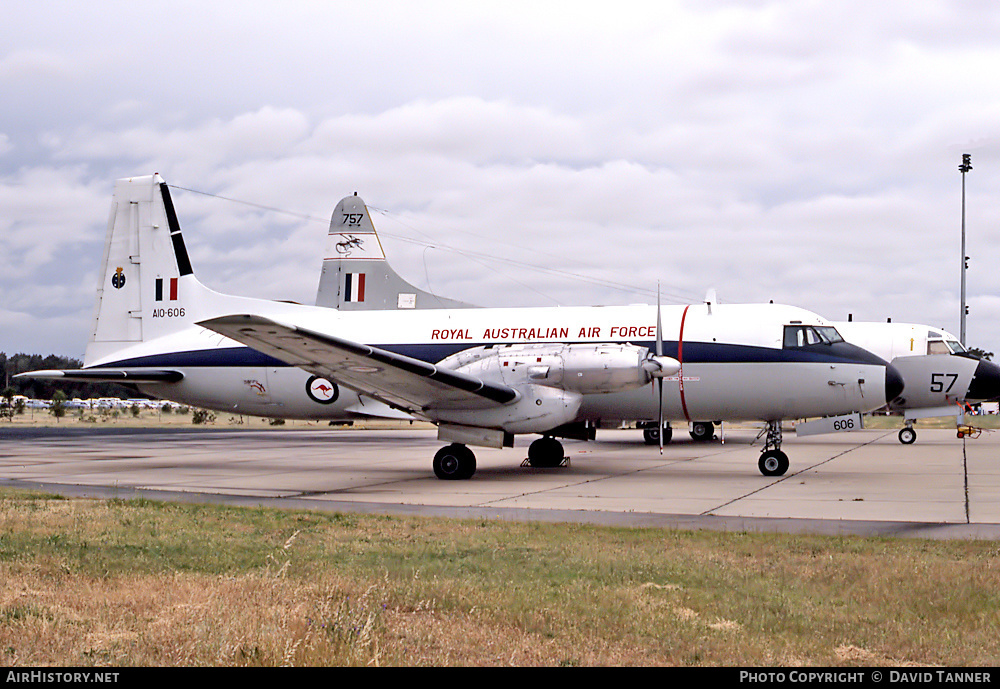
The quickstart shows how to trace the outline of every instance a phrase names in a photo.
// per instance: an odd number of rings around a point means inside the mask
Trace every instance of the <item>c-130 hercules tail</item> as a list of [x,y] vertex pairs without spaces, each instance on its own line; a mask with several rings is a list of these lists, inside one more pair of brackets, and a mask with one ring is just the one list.
[[[353,311],[343,304],[374,298],[387,278],[342,255],[336,283],[341,292],[340,309],[223,295],[206,287],[195,277],[167,185],[159,175],[118,180],[115,187],[92,336],[81,371],[34,371],[33,377],[130,382],[146,394],[206,408],[271,417],[319,419],[394,413],[433,422],[446,446],[434,456],[434,471],[442,479],[467,479],[475,473],[475,456],[468,446],[509,447],[518,433],[542,435],[528,447],[532,466],[552,466],[563,461],[562,437],[590,439],[597,427],[624,419],[715,419],[764,421],[773,430],[759,464],[763,472],[776,475],[787,470],[787,457],[780,450],[781,419],[872,411],[898,396],[903,386],[895,370],[873,354],[842,341],[835,328],[806,310],[775,304],[533,308],[463,308],[453,301],[422,309],[424,293],[402,281],[381,291],[385,309]],[[348,228],[350,246],[368,251],[361,229],[372,226],[363,203],[356,200],[365,224]],[[787,333],[804,329],[824,334],[822,343],[797,345]],[[335,211],[330,234],[341,234],[343,219]],[[361,259],[384,263],[384,255]]]

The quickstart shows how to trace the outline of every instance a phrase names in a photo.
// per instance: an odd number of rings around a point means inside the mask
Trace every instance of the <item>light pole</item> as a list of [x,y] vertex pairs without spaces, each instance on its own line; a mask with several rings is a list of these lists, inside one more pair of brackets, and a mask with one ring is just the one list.
[[961,238],[961,255],[962,259],[961,270],[961,300],[960,323],[960,342],[964,347],[966,344],[966,318],[968,310],[966,303],[966,274],[969,258],[966,254],[965,198],[965,174],[972,169],[971,162],[971,154],[963,154],[962,159],[962,163],[959,167],[962,177]]

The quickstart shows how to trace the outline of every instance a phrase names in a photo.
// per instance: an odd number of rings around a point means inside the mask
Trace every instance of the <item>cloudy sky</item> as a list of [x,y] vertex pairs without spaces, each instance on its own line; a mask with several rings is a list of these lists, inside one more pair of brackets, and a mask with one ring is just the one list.
[[55,353],[83,358],[114,178],[160,172],[171,186],[196,274],[211,288],[236,294],[313,303],[330,214],[340,198],[356,191],[369,204],[389,258],[400,273],[425,290],[490,306],[654,302],[658,282],[665,302],[700,301],[709,288],[727,303],[775,300],[811,309],[830,319],[913,321],[959,331],[962,153],[973,155],[967,179],[969,344],[1000,354],[1000,7],[994,1],[869,1],[459,2],[48,2],[7,2],[0,18],[0,351]]

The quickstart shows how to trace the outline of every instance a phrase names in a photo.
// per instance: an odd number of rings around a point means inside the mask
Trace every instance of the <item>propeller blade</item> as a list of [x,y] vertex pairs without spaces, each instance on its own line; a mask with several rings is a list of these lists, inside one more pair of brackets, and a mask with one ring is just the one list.
[[663,355],[663,344],[662,321],[660,297],[660,288],[658,282],[657,297],[657,317],[656,332],[655,353],[658,357]]
[[658,431],[659,445],[659,449],[661,456],[663,453],[663,448],[664,444],[663,437],[663,378],[658,378],[659,396]]
[[[655,345],[657,357],[663,357],[663,342],[660,285],[658,281],[657,294],[657,312],[656,341]],[[658,379],[659,406],[658,411],[658,433],[660,454],[663,455],[663,379],[662,374]]]

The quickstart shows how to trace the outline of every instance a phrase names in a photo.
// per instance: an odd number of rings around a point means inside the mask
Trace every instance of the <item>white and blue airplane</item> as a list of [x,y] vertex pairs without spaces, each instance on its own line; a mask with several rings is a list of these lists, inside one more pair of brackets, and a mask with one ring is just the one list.
[[[321,279],[335,286],[336,303],[316,306],[224,295],[205,287],[194,275],[167,183],[158,175],[117,180],[109,221],[92,334],[81,370],[38,371],[22,375],[38,378],[123,382],[151,396],[222,411],[281,418],[340,419],[356,416],[393,416],[426,420],[437,426],[439,439],[449,444],[436,453],[432,467],[440,479],[467,479],[475,473],[476,457],[468,446],[511,447],[516,434],[541,434],[527,449],[531,466],[556,466],[564,460],[560,437],[592,440],[596,428],[631,420],[653,421],[711,419],[762,421],[768,430],[758,467],[767,476],[787,472],[788,458],[781,450],[782,419],[847,415],[875,410],[900,396],[904,385],[897,371],[883,359],[844,340],[834,326],[808,310],[775,304],[516,308],[467,308],[454,301],[421,302],[437,298],[392,278],[366,208],[356,196],[341,201],[331,221],[331,257],[339,260]],[[357,309],[379,299],[385,308]]]
[[897,435],[902,444],[912,444],[917,438],[913,425],[917,418],[955,416],[959,438],[965,434],[965,413],[968,406],[1000,398],[1000,366],[970,354],[954,335],[942,329],[920,324],[907,323],[846,321],[834,323],[845,338],[891,362],[906,382],[904,393],[889,403],[890,410],[903,414],[904,426]]

